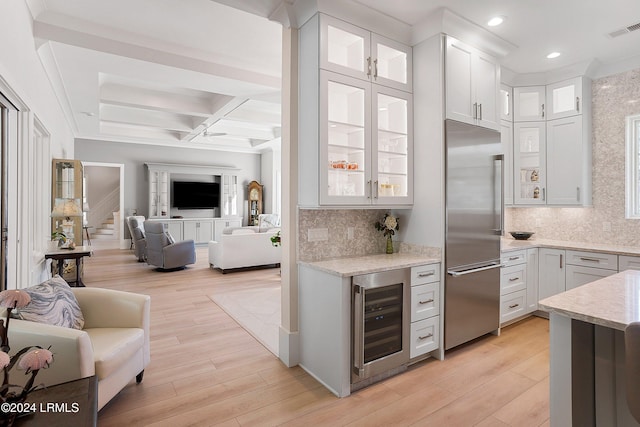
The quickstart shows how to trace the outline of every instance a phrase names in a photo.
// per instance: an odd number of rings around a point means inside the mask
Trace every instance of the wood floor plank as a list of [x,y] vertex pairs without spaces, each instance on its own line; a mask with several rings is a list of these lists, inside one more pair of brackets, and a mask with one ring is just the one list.
[[160,426],[179,427],[190,425],[236,427],[248,425],[321,426],[403,426],[407,425],[519,427],[523,425],[548,425],[548,320],[538,318],[529,318],[502,329],[500,336],[489,335],[446,352],[445,361],[429,359],[410,367],[406,372],[358,391],[346,398],[336,398],[300,368],[288,368],[212,301],[211,296],[233,291],[257,289],[279,283],[279,269],[253,270],[223,274],[208,267],[207,247],[197,247],[197,263],[184,270],[166,273],[159,273],[144,263],[138,263],[130,250],[96,250],[94,256],[85,259],[84,282],[88,285],[151,295],[151,363],[145,371],[144,381],[139,385],[133,381],[98,413],[98,426]]

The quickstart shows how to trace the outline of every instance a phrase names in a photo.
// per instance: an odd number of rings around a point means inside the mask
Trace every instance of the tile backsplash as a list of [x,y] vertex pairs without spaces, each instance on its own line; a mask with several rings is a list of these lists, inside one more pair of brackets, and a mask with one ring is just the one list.
[[506,230],[511,231],[516,230],[535,231],[534,238],[539,238],[633,246],[640,246],[640,220],[625,219],[625,117],[629,115],[640,114],[640,68],[631,71],[601,78],[592,82],[593,206],[585,208],[511,208],[506,210]]
[[[388,210],[368,209],[298,209],[298,259],[302,261],[316,261],[331,258],[377,254],[385,253],[386,239],[381,231],[375,229],[374,223],[383,219]],[[394,251],[419,253],[436,257],[441,255],[439,249],[406,244],[399,242],[397,233],[394,237]],[[309,241],[308,235],[309,229],[328,229],[328,241]],[[348,227],[353,227],[353,239],[348,239]],[[400,215],[400,227],[404,226]]]

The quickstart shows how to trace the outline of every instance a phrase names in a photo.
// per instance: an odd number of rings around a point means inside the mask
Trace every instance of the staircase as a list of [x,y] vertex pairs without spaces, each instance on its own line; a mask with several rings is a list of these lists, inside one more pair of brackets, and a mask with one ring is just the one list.
[[105,220],[102,224],[91,231],[91,239],[93,240],[114,239],[118,238],[115,235],[115,226],[113,217],[112,217]]

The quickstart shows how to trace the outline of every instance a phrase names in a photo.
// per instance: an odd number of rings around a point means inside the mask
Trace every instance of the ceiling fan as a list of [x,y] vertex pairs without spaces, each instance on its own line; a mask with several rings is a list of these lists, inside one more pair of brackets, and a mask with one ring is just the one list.
[[227,134],[227,132],[209,132],[207,128],[202,134],[203,137],[209,137],[226,136]]

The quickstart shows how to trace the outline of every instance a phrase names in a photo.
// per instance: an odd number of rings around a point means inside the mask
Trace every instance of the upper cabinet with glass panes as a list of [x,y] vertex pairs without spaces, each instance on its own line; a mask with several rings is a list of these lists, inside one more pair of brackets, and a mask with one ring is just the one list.
[[583,83],[584,77],[578,77],[552,84],[546,85],[547,113],[547,120],[558,119],[582,114],[584,108]]
[[411,92],[412,88],[412,56],[410,47],[384,37],[338,19],[325,15],[320,15],[320,68],[401,90]]
[[299,118],[299,188],[298,201],[301,206],[407,207],[413,204],[413,108],[410,48],[348,23],[322,14],[317,14],[300,27]]

